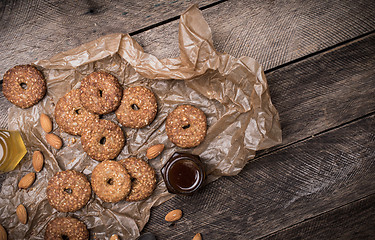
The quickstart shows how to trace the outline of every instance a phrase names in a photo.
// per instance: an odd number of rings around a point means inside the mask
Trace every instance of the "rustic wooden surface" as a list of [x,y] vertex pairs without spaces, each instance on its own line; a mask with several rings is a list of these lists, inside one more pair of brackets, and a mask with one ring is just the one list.
[[[259,238],[345,204],[375,192],[374,177],[371,172],[374,165],[375,149],[375,134],[372,129],[375,125],[375,95],[372,86],[375,86],[375,77],[373,68],[375,56],[375,36],[371,35],[347,45],[288,66],[267,74],[274,103],[279,110],[284,139],[282,144],[251,161],[238,176],[219,179],[196,196],[175,198],[163,205],[155,208],[146,230],[154,232],[163,239],[181,239],[199,231],[213,239],[252,239]],[[171,228],[161,220],[165,212],[176,207],[184,209],[186,214],[183,220]],[[373,226],[374,222],[362,222],[369,227]]]
[[[283,131],[283,144],[261,152],[237,176],[222,178],[210,184],[194,196],[188,197],[179,196],[151,210],[150,220],[143,232],[154,232],[161,239],[191,239],[196,232],[201,232],[204,240],[213,239],[373,239],[375,235],[375,184],[375,88],[375,1],[266,1],[240,0],[236,1],[200,1],[204,16],[212,29],[214,43],[218,50],[227,52],[235,56],[247,55],[255,58],[263,64],[270,87],[272,100],[279,112]],[[178,15],[194,1],[129,1],[125,4],[118,1],[33,1],[0,1],[0,75],[14,65],[50,57],[58,52],[72,48],[106,34],[116,32],[129,32],[148,51],[159,57],[178,56],[177,37]],[[164,214],[175,207],[184,210],[184,217],[174,225],[163,222]],[[7,127],[6,109],[11,105],[0,95],[0,127]]]
[[[258,60],[266,70],[276,67],[291,61],[354,38],[375,30],[375,1],[358,1],[354,4],[352,0],[332,1],[316,1],[312,0],[302,1],[259,1],[238,0],[234,1],[227,1],[204,10],[203,14],[212,30],[214,45],[219,51],[228,53],[237,57],[244,56],[250,56]],[[135,39],[145,47],[145,51],[152,53],[161,58],[178,56],[178,22],[174,21],[135,35]]]
[[150,0],[144,1],[128,1],[112,0],[96,1],[92,0],[82,1],[39,0],[27,1],[5,0],[0,2],[0,24],[1,28],[0,43],[0,76],[4,75],[5,71],[16,64],[27,63],[42,59],[47,59],[60,52],[65,51],[110,33],[135,33],[169,20],[175,19],[193,3],[198,3],[200,7],[206,7],[221,1],[215,0],[193,0],[181,1],[169,0],[154,1]]
[[261,239],[281,239],[279,240],[288,239],[373,239],[375,235],[375,195],[373,194],[369,196],[355,201],[328,212],[323,213],[314,218],[310,219],[286,229],[263,238]]

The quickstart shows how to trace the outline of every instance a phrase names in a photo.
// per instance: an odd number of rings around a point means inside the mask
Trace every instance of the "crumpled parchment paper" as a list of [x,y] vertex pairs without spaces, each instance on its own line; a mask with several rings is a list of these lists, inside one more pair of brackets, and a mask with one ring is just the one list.
[[[0,197],[1,220],[8,232],[10,239],[43,239],[46,225],[49,221],[58,216],[73,216],[83,221],[87,226],[93,239],[105,239],[116,233],[124,239],[135,239],[148,220],[151,207],[160,204],[174,196],[167,192],[159,170],[175,151],[182,151],[169,141],[165,132],[165,118],[178,104],[192,104],[205,112],[208,122],[208,131],[204,142],[197,147],[183,151],[199,155],[206,166],[208,175],[208,182],[225,175],[234,175],[240,172],[249,159],[254,158],[256,150],[268,148],[281,142],[281,132],[278,113],[271,101],[265,76],[262,68],[257,61],[249,57],[235,58],[227,54],[219,53],[214,49],[210,29],[198,8],[194,5],[181,15],[179,26],[179,42],[180,56],[173,59],[158,59],[152,55],[145,53],[140,45],[127,34],[113,34],[105,36],[66,52],[60,53],[48,60],[42,60],[34,63],[44,74],[47,80],[48,92],[46,97],[39,103],[31,108],[24,110],[14,106],[9,109],[9,130],[20,130],[29,152],[15,170],[9,173],[2,186]],[[127,143],[117,160],[132,156],[136,156],[145,159],[146,149],[152,145],[162,143],[167,147],[161,156],[148,162],[155,168],[158,175],[158,185],[152,196],[143,201],[130,203],[123,200],[115,204],[103,202],[94,194],[85,208],[73,213],[59,213],[49,205],[46,195],[47,182],[56,172],[68,169],[72,169],[83,172],[90,180],[91,172],[98,162],[89,158],[83,150],[79,138],[63,133],[54,123],[54,132],[63,138],[64,144],[62,150],[55,150],[46,143],[45,134],[39,124],[40,113],[44,113],[53,117],[54,107],[60,97],[72,89],[79,87],[81,79],[95,70],[104,70],[116,76],[124,87],[142,85],[152,89],[158,100],[158,115],[150,126],[139,130],[123,128],[126,135]],[[42,151],[45,157],[44,169],[38,175],[30,190],[19,190],[16,185],[22,176],[33,170],[31,161],[32,153],[36,150]],[[29,216],[27,224],[21,224],[17,221],[15,210],[20,202],[26,206]],[[103,116],[116,122],[114,113]]]

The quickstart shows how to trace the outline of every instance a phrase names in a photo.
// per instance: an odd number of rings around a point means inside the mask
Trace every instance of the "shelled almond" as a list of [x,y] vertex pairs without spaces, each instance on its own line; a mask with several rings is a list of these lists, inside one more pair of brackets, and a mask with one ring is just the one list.
[[52,146],[52,147],[56,149],[60,149],[61,148],[63,143],[62,144],[62,139],[58,136],[52,133],[47,133],[45,137],[47,142],[48,142],[48,144]]
[[22,224],[26,224],[27,222],[27,217],[28,219],[26,208],[21,204],[19,205],[18,206],[16,210],[16,214],[19,220]]
[[157,144],[152,146],[147,149],[146,156],[148,159],[152,159],[157,157],[164,149],[164,144]]
[[192,240],[202,240],[202,237],[200,233],[197,233],[193,238]]
[[32,164],[34,168],[34,169],[36,172],[40,172],[42,170],[44,163],[44,158],[43,154],[39,151],[34,151],[32,159]]
[[119,240],[119,236],[117,234],[113,234],[110,238],[110,240]]
[[0,240],[7,240],[7,233],[3,226],[1,224],[0,226]]
[[45,114],[43,112],[40,117],[40,123],[43,130],[47,133],[51,132],[53,127],[51,119]]
[[35,180],[36,175],[35,174],[34,172],[31,172],[27,174],[23,177],[21,179],[18,184],[18,187],[24,189],[28,188],[32,185]]
[[173,222],[179,220],[182,216],[182,211],[178,209],[176,209],[171,211],[165,216],[165,220],[169,222]]

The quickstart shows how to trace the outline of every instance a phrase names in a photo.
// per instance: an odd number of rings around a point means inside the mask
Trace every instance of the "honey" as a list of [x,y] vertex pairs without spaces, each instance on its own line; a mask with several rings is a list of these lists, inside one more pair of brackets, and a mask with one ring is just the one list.
[[205,173],[203,164],[200,160],[199,156],[191,154],[186,153],[182,153],[176,152],[172,156],[164,166],[161,170],[162,175],[165,183],[169,192],[179,194],[185,194],[189,195],[198,190],[202,185],[205,178]]
[[7,172],[13,170],[22,159],[25,155],[27,151],[21,136],[19,132],[17,131],[0,130],[0,172]]

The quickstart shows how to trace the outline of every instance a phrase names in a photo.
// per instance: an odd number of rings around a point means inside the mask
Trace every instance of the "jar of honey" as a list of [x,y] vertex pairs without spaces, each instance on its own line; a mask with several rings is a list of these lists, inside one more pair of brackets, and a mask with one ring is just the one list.
[[25,155],[27,151],[21,136],[19,132],[17,131],[0,130],[0,172],[7,172],[13,170],[22,159]]
[[176,152],[172,156],[164,166],[161,170],[162,176],[167,188],[169,192],[177,194],[182,194],[189,195],[193,193],[199,189],[202,185],[204,181],[205,177],[205,172],[203,164],[200,159],[199,156],[187,153]]

